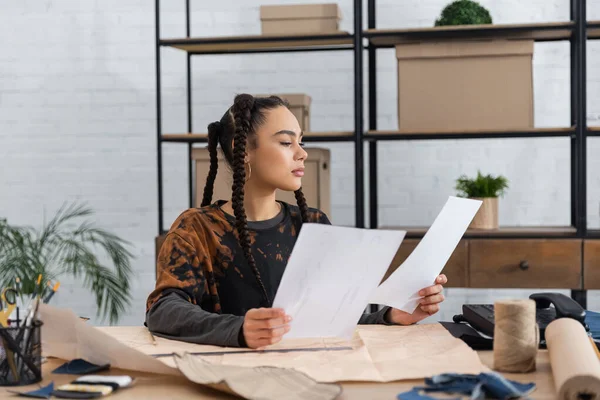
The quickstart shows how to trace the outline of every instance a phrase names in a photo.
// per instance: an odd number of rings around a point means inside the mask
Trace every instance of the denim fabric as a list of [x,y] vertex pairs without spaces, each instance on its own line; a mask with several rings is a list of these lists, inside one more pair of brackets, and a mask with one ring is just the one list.
[[398,400],[429,400],[436,399],[420,392],[431,393],[439,392],[447,394],[455,394],[469,397],[474,400],[493,399],[506,399],[527,397],[535,388],[535,384],[531,383],[525,384],[508,380],[498,373],[492,372],[490,373],[482,373],[478,375],[462,374],[444,374],[438,375],[425,379],[425,386],[419,386],[415,387],[410,391],[402,393],[397,396]]

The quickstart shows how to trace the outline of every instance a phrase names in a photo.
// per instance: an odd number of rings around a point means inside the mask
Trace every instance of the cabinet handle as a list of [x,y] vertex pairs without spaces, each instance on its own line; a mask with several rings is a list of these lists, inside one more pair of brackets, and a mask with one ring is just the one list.
[[525,260],[524,260],[520,262],[519,267],[520,269],[524,271],[529,269],[529,265],[527,261]]

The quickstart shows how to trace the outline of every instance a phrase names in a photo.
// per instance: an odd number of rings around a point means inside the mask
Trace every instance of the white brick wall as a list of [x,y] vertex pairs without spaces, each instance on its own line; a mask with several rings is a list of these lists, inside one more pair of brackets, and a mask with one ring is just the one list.
[[[155,130],[154,17],[152,1],[114,0],[97,3],[49,0],[44,2],[11,2],[4,4],[0,19],[0,158],[0,215],[15,223],[39,226],[45,213],[49,216],[64,202],[79,199],[94,208],[98,223],[133,242],[135,256],[134,305],[120,323],[135,324],[142,323],[145,298],[153,286],[153,239],[157,230]],[[453,193],[454,179],[461,173],[473,174],[478,169],[508,175],[512,187],[501,203],[501,223],[513,225],[560,225],[569,224],[569,148],[567,139],[487,140],[384,143],[379,149],[380,221],[385,224],[430,224],[447,196]],[[315,130],[350,130],[353,126],[352,53],[341,52],[193,57],[193,123],[196,131],[203,131],[208,123],[220,117],[236,92],[305,91],[313,96],[312,123]],[[566,126],[569,122],[569,56],[567,43],[539,43],[534,46],[535,126]],[[258,5],[298,2],[294,0],[233,1],[214,2],[192,1],[192,34],[206,36],[260,33]],[[163,127],[165,132],[186,132],[185,53],[171,49],[162,49]],[[332,222],[347,225],[354,224],[353,145],[332,143]],[[378,28],[430,26],[447,0],[378,0]],[[498,23],[568,20],[568,0],[539,0],[526,2],[484,0]],[[187,206],[186,146],[166,143],[164,155],[165,227]],[[378,128],[393,129],[396,125],[396,82],[393,50],[378,51]],[[600,228],[600,139],[589,140],[588,217],[591,227]],[[588,123],[600,126],[600,42],[588,43]],[[65,281],[55,303],[74,308],[77,313],[93,316],[96,309],[87,291]],[[184,2],[161,2],[162,38],[184,36]],[[466,301],[490,301],[491,293],[485,290],[449,290],[449,299],[441,318],[449,318]],[[352,0],[339,0],[343,13],[342,29],[352,31]],[[600,5],[588,1],[588,19],[600,19]],[[524,296],[531,291],[494,291],[494,296]],[[592,293],[590,306],[600,304]]]

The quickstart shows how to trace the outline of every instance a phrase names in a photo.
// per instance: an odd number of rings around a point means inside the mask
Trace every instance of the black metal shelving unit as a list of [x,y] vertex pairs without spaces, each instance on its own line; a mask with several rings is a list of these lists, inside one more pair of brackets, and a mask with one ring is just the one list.
[[[571,159],[571,227],[558,232],[521,232],[491,233],[485,236],[465,234],[465,238],[480,237],[513,239],[526,238],[588,238],[600,236],[598,231],[588,231],[587,226],[586,193],[586,172],[587,168],[586,137],[591,136],[600,136],[600,129],[586,127],[586,47],[589,31],[589,39],[597,39],[600,35],[600,23],[596,22],[588,23],[586,16],[586,0],[570,0],[570,21],[555,23],[500,25],[488,27],[478,26],[453,27],[429,29],[376,30],[375,0],[368,0],[368,28],[364,35],[368,39],[369,111],[369,130],[364,138],[369,142],[369,199],[370,228],[379,228],[377,194],[377,145],[379,141],[402,140],[465,139],[565,137],[570,137]],[[521,38],[530,38],[537,42],[562,41],[570,41],[571,91],[571,126],[563,128],[533,129],[522,131],[464,132],[439,133],[435,132],[405,132],[395,131],[383,132],[377,131],[376,74],[376,50],[380,48],[389,48],[402,41],[446,38],[490,38],[488,37]],[[588,293],[584,290],[572,290],[572,297],[582,304],[586,304]],[[421,238],[426,231],[409,230],[407,237]]]
[[[160,19],[159,0],[155,0],[155,25],[156,76],[158,219],[158,234],[165,233],[163,217],[162,143],[186,143],[188,147],[189,205],[192,206],[193,190],[191,150],[194,143],[207,143],[206,135],[193,134],[192,115],[191,63],[194,56],[205,55],[252,54],[292,52],[349,51],[353,52],[354,76],[354,132],[306,133],[305,142],[345,142],[354,144],[355,194],[355,227],[365,227],[365,193],[369,195],[369,228],[380,228],[378,219],[377,150],[379,141],[418,140],[563,137],[570,138],[571,160],[571,226],[558,233],[531,233],[507,232],[497,236],[504,238],[538,237],[543,238],[599,238],[600,231],[587,231],[586,199],[586,137],[600,137],[600,127],[586,127],[586,49],[587,39],[600,39],[600,22],[587,22],[585,0],[570,0],[570,20],[565,22],[482,26],[447,27],[432,29],[376,29],[376,0],[368,0],[366,13],[367,29],[363,28],[363,0],[353,0],[353,32],[327,35],[275,36],[190,37],[190,0],[186,0],[185,13],[186,37],[167,39],[160,38]],[[529,38],[539,42],[566,41],[570,42],[571,90],[571,126],[560,128],[538,128],[516,131],[440,132],[378,131],[377,126],[377,50],[393,47],[396,43],[410,39],[505,37]],[[161,77],[161,51],[163,47],[177,48],[187,53],[187,90],[188,134],[166,134],[162,132]],[[367,97],[363,92],[364,52],[367,56]],[[576,290],[571,295],[585,305],[586,291]],[[365,159],[363,147],[368,142],[368,171],[364,171]],[[364,101],[368,103],[368,128],[364,123]],[[421,233],[417,229],[406,237],[420,237]],[[369,187],[364,186],[365,173],[369,174]]]
[[[188,144],[188,170],[189,206],[193,205],[193,181],[191,152],[194,143],[207,143],[207,136],[200,134],[166,134],[162,133],[161,96],[161,47],[168,47],[180,49],[187,52],[187,96],[188,132],[193,132],[192,119],[191,60],[193,56],[206,55],[254,54],[292,52],[343,51],[352,51],[354,55],[354,99],[355,116],[353,132],[307,133],[304,138],[304,142],[355,142],[355,162],[357,166],[364,165],[362,150],[363,139],[362,124],[363,119],[362,106],[362,42],[361,11],[362,7],[361,0],[354,0],[354,34],[343,33],[335,34],[287,36],[249,36],[206,38],[191,37],[190,26],[190,0],[186,0],[185,14],[186,28],[186,38],[162,39],[160,35],[160,8],[159,0],[155,0],[155,47],[156,63],[157,155],[158,219],[158,235],[164,233],[163,208],[163,171],[162,144],[167,142]],[[357,194],[364,193],[362,167],[357,168],[355,183],[357,196],[356,211],[356,226],[364,226],[364,203],[363,196]]]

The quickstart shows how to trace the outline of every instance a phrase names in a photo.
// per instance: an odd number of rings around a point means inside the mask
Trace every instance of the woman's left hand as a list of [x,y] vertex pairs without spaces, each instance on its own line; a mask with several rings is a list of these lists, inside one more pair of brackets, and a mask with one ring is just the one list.
[[392,323],[400,325],[409,325],[414,324],[438,312],[440,308],[440,305],[445,299],[442,293],[443,289],[443,285],[447,283],[447,278],[444,274],[440,274],[435,280],[436,284],[425,288],[420,291],[419,295],[424,297],[419,302],[418,308],[411,314],[405,312],[391,307],[386,316],[386,320]]

